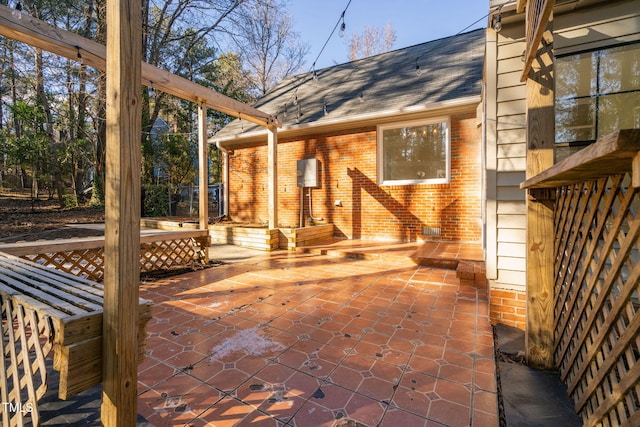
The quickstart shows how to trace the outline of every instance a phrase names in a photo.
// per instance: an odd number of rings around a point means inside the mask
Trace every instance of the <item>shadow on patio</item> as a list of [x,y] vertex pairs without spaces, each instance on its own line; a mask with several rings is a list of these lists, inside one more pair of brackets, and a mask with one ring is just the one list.
[[378,256],[374,259],[339,258],[320,254],[278,252],[249,259],[242,262],[178,276],[142,286],[140,296],[155,301],[153,317],[148,326],[147,357],[139,369],[138,410],[152,425],[279,426],[458,426],[498,424],[496,386],[492,328],[489,323],[486,290],[460,285],[454,270],[417,265],[410,257]]

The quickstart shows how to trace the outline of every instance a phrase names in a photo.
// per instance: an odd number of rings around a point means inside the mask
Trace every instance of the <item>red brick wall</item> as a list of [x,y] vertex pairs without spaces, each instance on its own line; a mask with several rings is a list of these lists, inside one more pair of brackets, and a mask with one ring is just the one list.
[[526,293],[517,291],[494,289],[490,289],[489,293],[490,305],[490,317],[491,323],[495,324],[499,323],[525,330],[526,326]]
[[[480,241],[481,235],[481,137],[474,113],[451,116],[451,183],[434,185],[383,186],[377,184],[376,146],[376,126],[310,136],[303,139],[280,139],[278,147],[278,204],[279,224],[284,227],[297,227],[299,223],[300,190],[296,185],[296,163],[297,159],[316,158],[321,162],[320,187],[312,189],[313,216],[322,218],[321,223],[333,223],[339,237],[412,241],[422,234],[422,226],[441,226],[441,241]],[[268,219],[267,202],[267,148],[264,144],[237,148],[230,160],[230,217],[237,222],[266,223]],[[304,214],[308,226],[308,189],[305,189]],[[341,206],[334,205],[341,200]]]

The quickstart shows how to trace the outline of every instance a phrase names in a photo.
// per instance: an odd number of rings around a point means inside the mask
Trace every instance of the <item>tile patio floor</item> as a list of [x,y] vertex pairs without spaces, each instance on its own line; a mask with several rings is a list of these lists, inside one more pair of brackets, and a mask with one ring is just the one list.
[[356,259],[318,254],[278,252],[145,285],[141,289],[141,297],[154,300],[153,319],[148,323],[147,357],[138,370],[138,410],[152,425],[231,426],[287,426],[304,427],[327,426],[498,426],[497,401],[492,329],[489,323],[486,291],[458,284],[455,271],[419,265],[407,255]]

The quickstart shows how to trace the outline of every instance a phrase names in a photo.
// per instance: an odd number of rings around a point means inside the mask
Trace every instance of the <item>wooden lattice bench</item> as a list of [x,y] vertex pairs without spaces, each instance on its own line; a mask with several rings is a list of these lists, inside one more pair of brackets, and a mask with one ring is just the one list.
[[[53,349],[53,366],[60,374],[58,397],[66,399],[101,382],[103,290],[102,284],[0,252],[0,298],[2,317],[2,339],[0,343],[4,366],[0,370],[0,398],[3,402],[2,425],[21,425],[14,417],[20,418],[29,412],[35,425],[39,424],[37,402],[47,390],[47,379],[45,359]],[[146,325],[151,316],[151,302],[140,298],[138,322],[138,361],[143,361],[145,349]]]

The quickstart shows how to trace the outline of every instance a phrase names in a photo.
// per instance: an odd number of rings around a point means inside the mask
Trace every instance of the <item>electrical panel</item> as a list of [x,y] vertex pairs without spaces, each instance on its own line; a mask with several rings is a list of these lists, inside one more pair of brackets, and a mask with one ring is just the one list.
[[319,162],[316,158],[307,159],[297,160],[297,187],[318,187],[319,185],[318,181],[319,169]]

